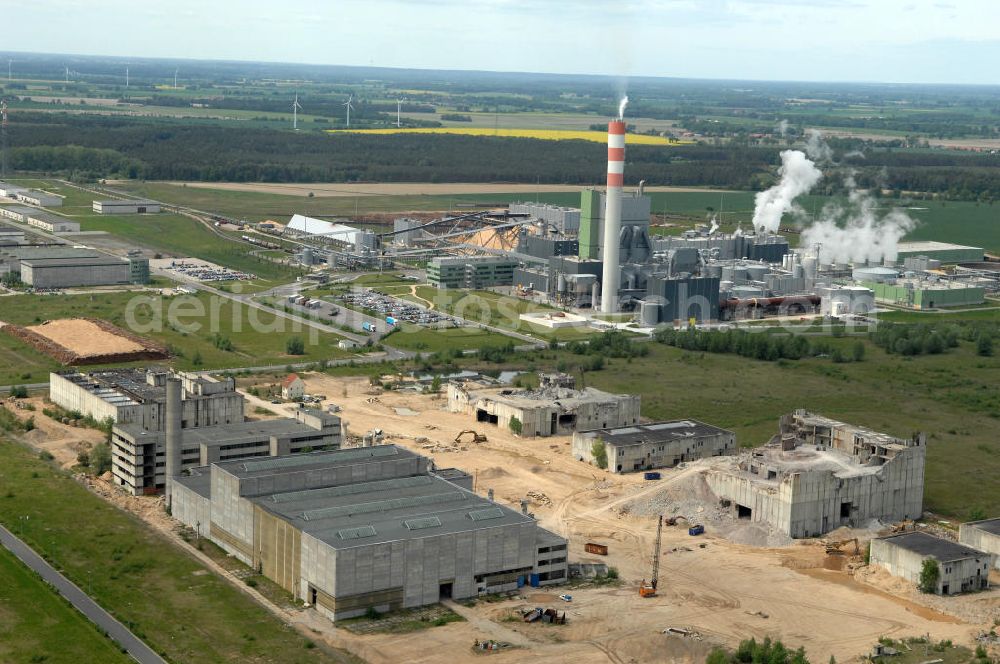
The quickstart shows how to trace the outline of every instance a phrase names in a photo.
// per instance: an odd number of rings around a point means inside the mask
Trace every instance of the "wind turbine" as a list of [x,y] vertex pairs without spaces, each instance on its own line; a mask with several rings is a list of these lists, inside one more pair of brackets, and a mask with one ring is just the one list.
[[12,73],[11,75],[12,69],[12,59],[8,59],[8,81],[9,83],[12,79]]
[[125,87],[128,88],[129,86],[129,69],[127,65],[125,68]]
[[349,129],[350,123],[350,112],[353,107],[352,105],[353,95],[354,94],[350,95],[348,101],[344,105],[346,108],[346,125]]
[[298,101],[298,97],[296,92],[295,98],[293,102],[293,129],[297,131],[297,110],[300,110],[302,108]]
[[397,128],[401,128],[401,106],[405,98],[397,99]]
[[180,70],[175,69],[174,80],[174,89],[176,90],[178,86],[177,83],[178,71]]

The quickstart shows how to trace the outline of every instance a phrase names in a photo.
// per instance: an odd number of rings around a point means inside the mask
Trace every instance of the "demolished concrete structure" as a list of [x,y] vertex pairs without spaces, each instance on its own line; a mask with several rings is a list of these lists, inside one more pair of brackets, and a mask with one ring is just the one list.
[[635,472],[676,466],[681,463],[707,457],[734,454],[736,449],[735,433],[694,420],[681,420],[649,423],[573,433],[572,452],[575,459],[597,465],[594,455],[594,444],[599,441],[604,445],[608,470],[617,473]]
[[1000,571],[1000,518],[993,518],[984,520],[974,521],[961,524],[959,532],[959,541],[966,545],[993,555],[994,565]]
[[922,512],[925,454],[925,436],[918,434],[907,440],[829,419],[803,410],[781,417],[780,432],[768,444],[741,455],[733,467],[713,470],[706,475],[707,483],[723,505],[737,518],[766,524],[794,538],[818,536],[842,526],[863,527],[873,520],[888,522],[919,518]]
[[[477,421],[495,424],[526,437],[566,435],[579,431],[622,427],[638,423],[640,415],[640,397],[635,395],[613,394],[591,388],[575,389],[573,378],[564,374],[540,374],[540,387],[533,390],[509,388],[496,388],[483,384],[451,382],[448,386],[448,411],[474,415]],[[517,420],[521,424],[511,427],[512,420]]]

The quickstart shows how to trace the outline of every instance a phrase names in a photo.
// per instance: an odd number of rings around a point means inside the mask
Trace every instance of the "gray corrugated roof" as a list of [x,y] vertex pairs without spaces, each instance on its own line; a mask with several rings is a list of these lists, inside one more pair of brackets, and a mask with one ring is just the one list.
[[[413,477],[398,478],[398,486],[387,487],[393,480],[382,480],[344,485],[351,490],[335,496],[323,489],[294,492],[294,499],[288,500],[289,494],[262,495],[251,499],[257,505],[334,548],[341,548],[406,539],[450,534],[472,530],[530,522],[531,518],[507,507],[501,506],[436,476],[414,476],[429,478],[416,484],[409,482]],[[370,525],[376,533],[360,538],[344,538],[339,533]],[[470,515],[495,510],[496,517],[486,520],[477,520]]]
[[[183,429],[182,434],[183,445],[207,444],[209,447],[225,445],[250,439],[266,439],[273,435],[321,433],[317,430],[293,419],[283,418],[271,420],[240,422],[214,426]],[[147,443],[165,441],[165,431],[152,432],[134,424],[124,424],[115,426],[115,428]],[[249,460],[242,460],[234,463],[249,463]],[[279,458],[297,458],[302,455]]]
[[985,557],[989,554],[961,544],[920,532],[910,532],[881,538],[886,541],[912,552],[933,557],[941,562],[948,562],[968,558]]
[[56,267],[80,267],[95,266],[99,267],[106,266],[128,266],[127,262],[119,258],[108,256],[96,256],[94,257],[75,257],[21,258],[21,264],[29,266],[33,268]]

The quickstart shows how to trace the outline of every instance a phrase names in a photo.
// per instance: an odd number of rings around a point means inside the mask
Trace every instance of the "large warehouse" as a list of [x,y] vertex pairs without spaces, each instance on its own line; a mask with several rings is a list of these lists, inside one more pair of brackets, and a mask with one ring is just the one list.
[[362,615],[370,609],[386,611],[432,604],[448,598],[464,598],[562,582],[566,579],[567,540],[539,527],[534,518],[481,497],[435,473],[431,460],[398,447],[390,445],[264,459],[218,462],[174,478],[171,489],[172,515],[330,618],[339,619]]
[[959,534],[959,541],[966,545],[993,555],[994,566],[1000,570],[1000,518],[991,519],[969,522],[961,524]]
[[707,483],[719,500],[730,507],[734,517],[767,524],[794,538],[818,536],[842,526],[862,527],[873,519],[889,522],[920,518],[922,511],[926,443],[923,435],[916,435],[909,441],[800,410],[781,418],[779,433],[767,444],[744,454],[728,468],[714,468],[706,476]]
[[21,223],[24,223],[50,233],[71,233],[80,231],[80,224],[65,217],[31,207],[21,206],[0,207],[0,215]]
[[607,457],[607,470],[618,473],[634,472],[662,468],[673,467],[680,463],[707,457],[734,454],[736,449],[735,433],[694,420],[679,420],[601,429],[573,433],[572,454],[575,459],[596,464],[593,453],[595,441],[603,444]]
[[92,205],[93,211],[102,214],[137,214],[156,213],[160,212],[160,203],[148,200],[93,200]]
[[922,532],[908,532],[871,540],[870,564],[884,568],[892,574],[914,583],[919,583],[924,561],[931,559],[938,563],[939,576],[934,593],[946,595],[989,589],[989,575],[993,557],[988,553]]
[[901,242],[898,246],[897,263],[902,264],[906,259],[921,256],[940,261],[941,263],[948,264],[972,262],[978,262],[983,260],[985,253],[983,248],[935,241],[916,241],[912,242]]
[[[448,408],[450,412],[463,412],[475,416],[477,421],[495,424],[502,428],[511,429],[525,437],[561,435],[568,435],[577,431],[634,425],[640,420],[640,397],[636,395],[612,394],[592,388],[575,389],[572,377],[562,374],[540,374],[541,382],[538,389],[532,390],[505,388],[454,382],[448,384]],[[511,428],[513,419],[520,423]]]

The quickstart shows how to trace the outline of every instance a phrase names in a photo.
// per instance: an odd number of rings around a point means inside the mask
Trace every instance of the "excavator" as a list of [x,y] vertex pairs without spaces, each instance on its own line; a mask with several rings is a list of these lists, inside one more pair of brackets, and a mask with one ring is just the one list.
[[859,542],[857,538],[853,538],[849,539],[826,542],[826,553],[829,555],[837,555],[843,553],[841,549],[845,545],[853,543],[854,545],[854,555],[856,556],[860,554]]
[[468,442],[475,443],[483,443],[487,442],[487,436],[479,433],[473,430],[463,430],[454,439],[455,444],[461,444],[463,441],[463,436],[471,435],[471,440]]
[[641,598],[655,597],[657,593],[659,560],[661,553],[660,553],[663,519],[662,514],[659,518],[656,538],[652,562],[653,563],[651,579],[648,584],[644,579],[641,584],[639,590],[639,594]]

